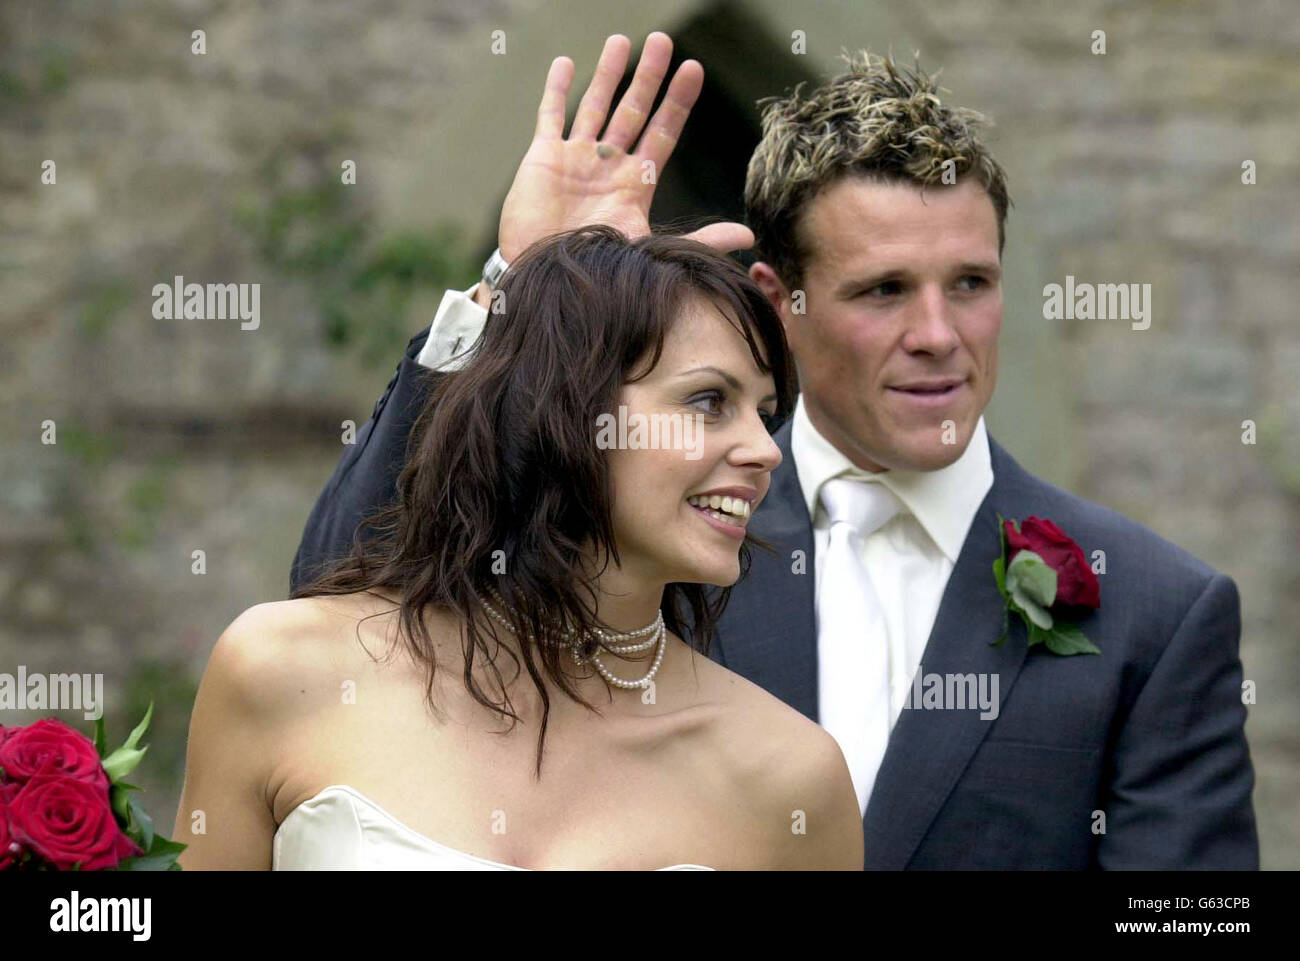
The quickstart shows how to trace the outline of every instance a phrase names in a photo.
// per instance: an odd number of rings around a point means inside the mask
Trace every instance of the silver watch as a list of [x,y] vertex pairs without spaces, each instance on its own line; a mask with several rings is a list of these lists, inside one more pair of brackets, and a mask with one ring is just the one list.
[[503,258],[498,246],[493,252],[483,267],[482,279],[490,291],[495,290],[502,276],[509,266],[508,262]]

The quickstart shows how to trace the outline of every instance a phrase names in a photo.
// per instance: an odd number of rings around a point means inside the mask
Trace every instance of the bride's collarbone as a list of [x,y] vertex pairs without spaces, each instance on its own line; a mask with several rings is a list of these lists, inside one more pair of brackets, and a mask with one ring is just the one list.
[[[718,751],[631,751],[609,744],[593,749],[592,737],[570,730],[548,731],[541,781],[534,780],[536,729],[509,743],[477,738],[458,751],[434,750],[419,771],[404,763],[399,771],[376,757],[412,757],[417,753],[400,743],[387,744],[387,753],[378,755],[364,749],[351,758],[339,754],[319,765],[304,765],[278,798],[277,825],[297,806],[336,784],[348,787],[388,814],[408,832],[445,847],[491,861],[526,867],[656,867],[685,862],[713,864],[740,839],[727,839],[723,813],[742,802],[719,776]],[[638,864],[648,854],[656,864]],[[636,846],[623,844],[629,837],[638,839]]]
[[[541,702],[532,702],[537,719],[516,704],[525,721],[506,734],[510,720],[477,703],[465,688],[459,664],[441,663],[435,675],[436,714],[425,700],[426,672],[410,657],[386,656],[384,626],[363,632],[360,645],[354,628],[341,630],[335,617],[330,648],[313,660],[295,694],[302,700],[275,743],[281,756],[270,785],[276,825],[298,806],[332,785],[345,785],[369,798],[416,833],[491,860],[520,864],[509,855],[546,854],[541,848],[502,850],[499,841],[462,822],[466,811],[506,795],[524,819],[545,825],[547,812],[583,810],[603,791],[634,820],[671,808],[693,823],[708,824],[745,801],[753,765],[755,721],[774,707],[772,697],[689,649],[661,674],[651,696],[639,690],[600,691],[586,696],[599,715],[559,692],[552,692],[541,783],[532,780]],[[551,826],[573,842],[574,857],[590,849],[581,839],[598,825],[573,825],[571,813]],[[375,758],[402,758],[400,777]],[[610,793],[609,784],[624,785],[622,798]],[[637,799],[652,806],[635,816]],[[531,679],[524,673],[521,679],[537,699]],[[642,673],[614,668],[622,677]],[[565,860],[557,856],[543,858],[547,864]],[[484,688],[492,701],[496,688]]]
[[[574,810],[624,810],[634,823],[654,810],[634,814],[639,803],[661,812],[691,798],[704,806],[682,814],[696,820],[707,819],[709,807],[729,798],[733,779],[724,775],[734,759],[734,749],[711,736],[719,727],[720,705],[708,703],[641,716],[607,716],[603,723],[580,708],[548,723],[541,781],[533,779],[538,726],[522,723],[506,734],[508,724],[470,726],[451,720],[431,727],[414,706],[403,720],[378,710],[374,716],[352,713],[355,724],[331,725],[329,739],[307,728],[282,742],[284,764],[275,795],[275,822],[281,824],[292,810],[331,785],[345,785],[367,797],[419,834],[490,859],[514,863],[500,851],[486,854],[483,836],[467,824],[457,827],[469,810],[503,809],[504,796],[527,823],[544,824],[556,812],[568,812],[553,827],[571,829]],[[379,758],[402,758],[399,770]]]

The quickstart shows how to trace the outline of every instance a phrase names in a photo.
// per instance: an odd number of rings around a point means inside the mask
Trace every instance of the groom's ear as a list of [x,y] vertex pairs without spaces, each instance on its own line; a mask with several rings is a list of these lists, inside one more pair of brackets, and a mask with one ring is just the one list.
[[756,261],[749,268],[749,275],[751,279],[760,289],[781,316],[784,323],[789,313],[789,292],[775,271],[766,263],[762,261]]

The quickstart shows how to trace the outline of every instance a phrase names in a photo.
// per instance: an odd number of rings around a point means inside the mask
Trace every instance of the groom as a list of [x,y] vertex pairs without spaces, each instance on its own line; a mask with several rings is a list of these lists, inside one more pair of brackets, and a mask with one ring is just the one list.
[[[864,815],[866,869],[1256,869],[1258,854],[1241,688],[1238,595],[1232,580],[1142,526],[1033,477],[987,434],[982,415],[996,383],[1004,223],[1009,202],[1003,173],[978,137],[978,115],[942,104],[927,76],[863,55],[821,88],[769,104],[748,173],[744,200],[761,259],[750,273],[782,315],[803,391],[793,416],[773,434],[785,457],[749,526],[778,550],[754,553],[751,571],[735,587],[710,656],[826,726],[843,746]],[[703,80],[698,63],[683,63],[656,114],[644,123],[669,64],[670,40],[652,33],[629,91],[604,125],[628,53],[626,37],[610,38],[566,140],[563,109],[574,66],[564,57],[552,64],[534,138],[502,210],[499,254],[507,262],[540,236],[587,222],[609,223],[631,234],[646,233],[653,184],[641,185],[645,162],[666,163]],[[409,428],[427,393],[420,371],[456,368],[482,328],[501,264],[495,255],[476,289],[446,294],[429,331],[416,336],[355,445],[347,450],[312,512],[293,570],[295,588],[318,564],[347,550],[362,514],[393,496]],[[1059,569],[1049,614],[1072,636],[1084,636],[1100,653],[1065,654],[1030,640],[1018,615],[1001,645],[1006,602],[992,567],[1003,551],[999,516],[1011,522],[1008,550],[1030,549]],[[699,238],[727,251],[750,245],[748,230],[715,223]]]

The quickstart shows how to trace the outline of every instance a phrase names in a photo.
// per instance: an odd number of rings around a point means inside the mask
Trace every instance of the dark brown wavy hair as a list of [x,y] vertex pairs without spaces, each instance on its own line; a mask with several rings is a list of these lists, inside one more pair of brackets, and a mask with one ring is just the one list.
[[[478,703],[518,722],[492,651],[504,648],[519,667],[519,657],[500,641],[482,606],[488,586],[494,587],[515,613],[503,612],[516,638],[554,637],[562,629],[581,633],[603,624],[594,617],[597,578],[611,560],[620,563],[611,514],[612,495],[607,457],[595,441],[599,414],[614,413],[622,385],[642,379],[658,364],[667,334],[692,299],[712,303],[744,335],[759,368],[774,377],[778,407],[771,431],[792,411],[798,389],[781,322],[772,305],[736,262],[698,242],[658,233],[631,240],[612,228],[595,226],[568,231],[531,245],[508,269],[496,293],[504,311],[490,313],[471,360],[460,371],[420,374],[431,378],[429,396],[411,430],[396,499],[361,521],[349,553],[292,593],[292,598],[390,589],[399,595],[401,634],[412,656],[427,668],[426,700],[434,710],[435,646],[419,613],[429,605],[455,612],[463,623],[464,684]],[[688,583],[666,584],[661,606],[666,627],[706,656],[731,589]],[[568,652],[553,644],[521,643],[524,665],[540,694],[543,710],[535,761],[539,780],[550,701],[538,667],[570,698],[599,714],[571,685],[558,662]],[[488,662],[502,698],[489,700],[472,675],[476,654]],[[770,545],[748,533],[739,551],[742,578],[750,567],[749,544],[771,551]],[[590,563],[593,552],[604,559],[596,571]],[[494,648],[488,646],[479,625],[486,626]]]

